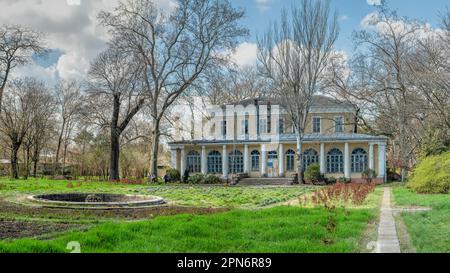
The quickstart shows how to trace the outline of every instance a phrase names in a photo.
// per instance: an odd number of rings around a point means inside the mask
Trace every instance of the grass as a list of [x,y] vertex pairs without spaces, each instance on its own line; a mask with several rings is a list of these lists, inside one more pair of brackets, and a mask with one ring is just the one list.
[[237,187],[215,186],[191,186],[187,185],[179,186],[133,185],[105,182],[83,182],[71,181],[72,187],[68,187],[69,181],[64,181],[41,179],[17,180],[0,179],[1,196],[11,196],[22,194],[56,193],[73,192],[90,192],[94,193],[98,192],[111,193],[136,194],[143,194],[160,196],[170,203],[175,205],[213,207],[246,208],[253,208],[262,207],[296,198],[301,195],[312,191],[314,187],[299,186],[289,187]]
[[339,209],[331,211],[320,208],[310,209],[282,206],[256,211],[238,210],[210,215],[179,215],[167,217],[159,217],[155,219],[138,222],[117,224],[111,223],[99,225],[86,232],[70,232],[51,240],[44,241],[29,239],[22,239],[9,242],[0,242],[0,252],[68,252],[66,248],[67,242],[78,241],[81,245],[81,252],[185,252],[300,252],[356,252],[358,248],[358,241],[368,221],[375,217],[375,211],[367,209],[355,210],[347,210]]
[[412,243],[418,252],[450,252],[450,194],[418,194],[406,188],[402,185],[396,185],[393,188],[395,206],[422,206],[431,207],[432,211],[411,213],[407,212],[402,213],[402,217],[410,235]]

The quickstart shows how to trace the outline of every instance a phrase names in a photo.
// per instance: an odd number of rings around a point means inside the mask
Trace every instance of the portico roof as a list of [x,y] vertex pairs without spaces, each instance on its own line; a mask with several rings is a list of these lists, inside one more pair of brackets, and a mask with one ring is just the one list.
[[[242,139],[240,138],[235,140],[231,139],[214,139],[192,140],[178,141],[169,143],[170,146],[183,145],[208,145],[245,144],[250,144],[271,143],[275,142],[288,143],[296,143],[296,134],[288,134],[286,135],[282,135],[278,138],[279,137],[264,137],[257,139]],[[364,134],[348,133],[337,133],[328,135],[316,134],[306,134],[302,140],[307,143],[310,142],[379,142],[386,143],[388,138],[385,136],[376,136]]]

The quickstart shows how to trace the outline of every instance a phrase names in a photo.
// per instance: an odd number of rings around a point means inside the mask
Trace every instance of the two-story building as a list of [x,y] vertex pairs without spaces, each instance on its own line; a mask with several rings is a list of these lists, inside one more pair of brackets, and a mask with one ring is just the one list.
[[[273,102],[263,99],[256,99],[243,101],[236,104],[213,106],[207,109],[209,119],[204,119],[202,126],[202,138],[188,141],[180,141],[169,143],[171,150],[171,165],[183,174],[187,168],[191,173],[215,174],[227,178],[232,174],[246,173],[251,177],[290,177],[296,174],[297,166],[296,153],[297,149],[296,134],[283,107]],[[304,168],[313,163],[319,163],[321,172],[327,176],[351,178],[353,180],[360,180],[364,171],[369,169],[375,171],[379,181],[384,181],[386,174],[386,151],[387,138],[382,136],[375,136],[357,133],[355,114],[356,110],[351,104],[341,103],[324,96],[316,96],[310,111],[307,126],[302,147]]]

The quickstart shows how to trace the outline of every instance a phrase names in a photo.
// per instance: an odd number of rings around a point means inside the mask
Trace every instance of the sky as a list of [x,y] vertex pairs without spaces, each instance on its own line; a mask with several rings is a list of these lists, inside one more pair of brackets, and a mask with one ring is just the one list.
[[[108,38],[105,29],[98,25],[96,17],[101,10],[111,10],[118,4],[119,0],[0,0],[0,24],[20,24],[27,25],[39,31],[47,33],[46,44],[52,51],[44,58],[34,58],[32,63],[24,67],[19,68],[15,73],[16,77],[27,76],[34,76],[52,84],[59,78],[70,79],[80,79],[85,76],[89,68],[90,63],[98,53],[105,49],[105,45]],[[280,20],[281,9],[289,9],[297,0],[230,0],[234,6],[244,8],[246,12],[245,18],[240,22],[250,30],[250,36],[241,41],[233,56],[236,63],[240,65],[255,65],[257,48],[256,43],[258,35],[262,35],[271,22]],[[364,19],[376,10],[375,6],[382,0],[330,0],[331,7],[338,12],[341,32],[335,48],[350,56],[353,50],[351,35],[354,30],[359,30],[365,27],[362,23]],[[450,0],[388,0],[388,5],[397,10],[399,15],[428,22],[432,27],[438,27],[440,13],[450,8]],[[173,5],[173,0],[154,0],[158,6],[164,9],[170,9]]]

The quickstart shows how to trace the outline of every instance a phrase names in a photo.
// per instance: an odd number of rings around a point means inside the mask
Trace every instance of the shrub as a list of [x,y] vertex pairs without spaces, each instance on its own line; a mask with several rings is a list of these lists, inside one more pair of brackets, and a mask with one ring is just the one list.
[[342,183],[350,183],[350,179],[349,179],[345,177],[339,177],[337,181],[337,182]]
[[337,181],[335,177],[328,177],[330,178],[326,178],[326,184],[335,184]]
[[374,183],[336,183],[336,184],[322,188],[314,192],[311,198],[312,204],[319,205],[330,208],[341,202],[346,203],[350,202],[355,205],[361,205],[370,193],[374,191],[376,184]]
[[418,164],[413,172],[407,185],[407,187],[418,193],[422,193],[433,194],[441,193],[448,194],[450,187],[450,152],[447,152],[440,155],[426,157]]
[[222,182],[222,180],[218,177],[214,175],[207,175],[204,180],[204,184],[221,184]]
[[179,171],[175,169],[169,169],[167,172],[167,173],[169,177],[169,182],[173,182],[172,183],[176,182],[180,182],[181,175]]
[[318,164],[310,164],[306,169],[304,176],[306,180],[314,182],[323,180],[323,177],[321,173],[320,172],[320,165]]
[[201,174],[195,174],[191,176],[188,179],[188,183],[193,184],[203,184],[205,181],[205,175]]
[[362,178],[366,180],[366,182],[372,182],[373,178],[375,178],[377,175],[375,171],[371,169],[366,169],[362,174]]

